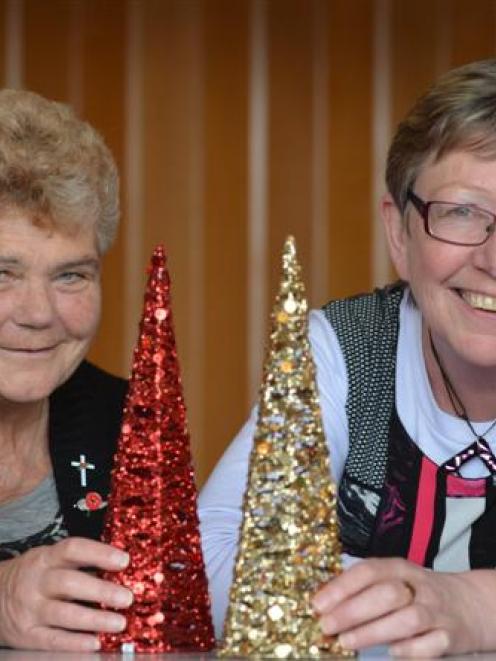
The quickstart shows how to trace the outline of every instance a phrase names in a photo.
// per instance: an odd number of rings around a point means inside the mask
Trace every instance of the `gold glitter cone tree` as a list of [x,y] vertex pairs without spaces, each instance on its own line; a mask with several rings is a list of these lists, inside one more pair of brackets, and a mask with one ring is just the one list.
[[260,396],[258,419],[250,461],[247,489],[245,495],[239,547],[224,634],[223,656],[244,656],[294,658],[349,655],[334,638],[323,636],[309,603],[317,588],[342,570],[336,513],[335,487],[331,482],[328,451],[324,435],[318,398],[315,373],[308,337],[307,304],[293,237],[285,242],[281,286],[271,318],[271,331]]

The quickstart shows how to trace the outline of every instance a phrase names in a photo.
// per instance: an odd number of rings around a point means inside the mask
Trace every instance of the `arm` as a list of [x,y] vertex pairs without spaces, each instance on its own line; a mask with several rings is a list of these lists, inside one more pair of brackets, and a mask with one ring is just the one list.
[[496,572],[492,570],[475,570],[457,573],[434,572],[399,558],[366,560],[354,566],[324,586],[314,598],[314,607],[318,614],[323,632],[330,634],[340,634],[340,640],[345,647],[359,649],[375,645],[390,644],[390,654],[398,656],[434,657],[447,654],[496,650]]
[[78,652],[99,650],[98,631],[120,631],[125,628],[126,620],[122,615],[106,610],[106,606],[117,609],[128,607],[132,601],[132,594],[128,589],[96,577],[80,569],[89,567],[117,572],[125,567],[129,559],[126,553],[102,543],[87,539],[73,537],[61,541],[52,546],[43,546],[31,549],[21,556],[0,562],[0,642],[11,647],[42,650],[60,650]]
[[242,519],[242,502],[246,484],[249,459],[256,422],[257,409],[253,409],[249,419],[229,447],[214,470],[200,495],[199,502],[199,511],[203,551],[211,594],[214,625],[217,637],[221,636],[223,622],[228,603],[229,589],[232,580],[233,568],[237,550],[239,530]]
[[[217,636],[221,635],[223,622],[228,603],[229,592],[237,550],[239,531],[242,519],[242,504],[246,485],[251,448],[257,420],[257,411],[255,407],[248,421],[228,448],[203,489],[199,501],[199,511],[203,548],[212,599],[214,622]],[[316,366],[324,428],[331,450],[331,468],[333,477],[338,481],[342,473],[348,448],[348,433],[345,409],[347,386],[344,362],[337,340],[329,324],[321,312],[312,312],[310,316],[309,332],[313,355]]]

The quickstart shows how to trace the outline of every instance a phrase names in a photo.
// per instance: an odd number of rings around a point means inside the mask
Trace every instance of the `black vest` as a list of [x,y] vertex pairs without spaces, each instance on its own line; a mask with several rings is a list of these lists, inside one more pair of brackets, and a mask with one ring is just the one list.
[[397,283],[382,289],[378,289],[371,293],[331,302],[323,307],[323,312],[335,331],[343,353],[348,375],[348,395],[346,405],[349,429],[349,452],[339,489],[338,510],[342,542],[345,550],[353,549],[354,554],[366,555],[373,530],[381,496],[387,465],[390,420],[394,408],[396,359],[399,325],[399,308],[404,292],[404,283]]

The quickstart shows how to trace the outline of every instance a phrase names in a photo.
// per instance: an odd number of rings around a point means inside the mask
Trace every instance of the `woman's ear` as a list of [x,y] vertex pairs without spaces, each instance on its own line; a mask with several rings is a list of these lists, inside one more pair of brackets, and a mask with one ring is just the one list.
[[407,243],[409,239],[409,234],[406,222],[391,195],[387,192],[382,198],[380,204],[380,210],[388,243],[389,253],[398,275],[403,280],[408,281]]

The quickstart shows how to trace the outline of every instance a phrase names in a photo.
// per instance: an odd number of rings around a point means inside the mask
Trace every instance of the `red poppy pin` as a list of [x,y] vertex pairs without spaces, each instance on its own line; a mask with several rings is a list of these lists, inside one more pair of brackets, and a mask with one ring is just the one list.
[[104,501],[102,497],[98,492],[94,491],[90,491],[84,497],[77,501],[75,505],[79,510],[87,512],[89,514],[90,512],[99,510],[107,506],[107,501]]

